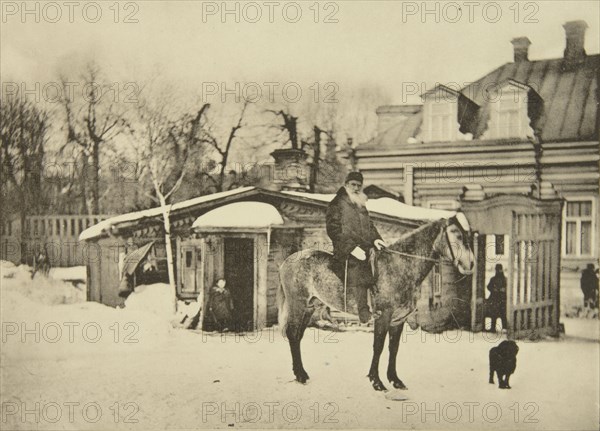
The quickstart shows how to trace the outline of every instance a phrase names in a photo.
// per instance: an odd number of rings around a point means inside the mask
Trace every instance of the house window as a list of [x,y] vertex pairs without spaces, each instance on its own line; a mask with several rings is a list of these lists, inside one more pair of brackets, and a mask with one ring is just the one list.
[[498,92],[490,96],[490,114],[487,129],[482,135],[481,139],[497,139],[516,138],[525,139],[534,135],[534,132],[530,125],[531,120],[528,115],[528,105],[535,102],[530,101],[530,96],[531,89],[527,86],[518,82],[513,82],[505,85],[498,89]]
[[505,253],[504,235],[495,235],[495,255],[504,255]]
[[455,122],[452,117],[456,118],[454,111],[455,104],[448,102],[435,102],[429,104],[429,140],[433,142],[453,140],[453,127],[456,127]]
[[521,129],[521,109],[523,105],[522,103],[512,97],[505,97],[500,99],[498,103],[497,124],[497,138],[503,138],[518,137],[522,136]]
[[564,253],[567,256],[588,256],[592,255],[593,243],[593,200],[574,200],[572,201],[567,201],[565,209],[564,228],[564,236],[565,240]]

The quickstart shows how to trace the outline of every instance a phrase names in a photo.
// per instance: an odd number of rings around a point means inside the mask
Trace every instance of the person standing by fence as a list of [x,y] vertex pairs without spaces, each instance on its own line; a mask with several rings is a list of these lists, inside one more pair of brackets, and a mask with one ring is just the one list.
[[488,314],[491,319],[491,324],[490,331],[495,332],[497,319],[500,318],[502,325],[502,329],[507,330],[506,307],[506,293],[507,283],[502,264],[497,264],[495,268],[496,273],[490,280],[487,288],[490,293],[490,297],[487,299],[488,309]]
[[584,296],[584,308],[594,309],[598,307],[598,295],[599,283],[594,264],[588,264],[586,269],[583,270],[580,282],[582,291]]

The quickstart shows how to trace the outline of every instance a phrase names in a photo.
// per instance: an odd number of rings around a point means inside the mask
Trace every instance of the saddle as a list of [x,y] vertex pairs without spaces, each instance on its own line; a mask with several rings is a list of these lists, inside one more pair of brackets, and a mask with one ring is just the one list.
[[377,253],[373,248],[369,252],[367,261],[353,260],[352,264],[348,266],[347,261],[340,261],[330,254],[322,251],[312,250],[310,258],[316,275],[309,288],[310,292],[307,304],[307,310],[311,313],[322,313],[325,308],[330,308],[342,312],[358,316],[358,308],[355,296],[354,285],[370,286],[372,291],[372,302],[377,292],[375,283],[377,279]]

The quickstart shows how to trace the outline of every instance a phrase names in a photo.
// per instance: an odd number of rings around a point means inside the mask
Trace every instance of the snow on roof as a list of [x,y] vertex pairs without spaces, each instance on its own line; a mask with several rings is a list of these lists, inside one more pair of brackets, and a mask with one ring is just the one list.
[[[119,215],[102,221],[81,232],[78,240],[88,240],[102,235],[103,231],[110,229],[110,227],[116,224],[146,218],[160,216],[163,210],[159,207],[151,209]],[[237,189],[216,193],[195,198],[180,202],[172,205],[171,211],[190,207],[201,203],[213,201],[221,198],[238,194],[254,189],[254,187],[243,187]]]
[[[371,199],[367,200],[367,209],[372,212],[375,212],[395,217],[413,220],[420,220],[427,221],[452,218],[457,212],[443,210],[426,208],[408,205],[396,200],[390,198],[384,197],[385,198]],[[314,199],[326,202],[330,202],[335,196],[335,194],[314,194],[302,192],[288,191],[282,193],[303,197],[309,199]]]
[[385,197],[367,201],[367,206],[368,210],[401,218],[416,220],[424,220],[428,221],[432,220],[447,219],[455,216],[457,212],[444,210],[427,208],[409,205],[390,198]]
[[260,202],[236,202],[216,208],[198,217],[191,227],[194,228],[219,227],[267,227],[273,225],[280,225],[284,223],[281,216],[275,207],[269,204]]
[[[367,210],[390,216],[411,220],[431,221],[443,218],[447,219],[457,214],[456,212],[436,209],[432,209],[408,205],[390,198],[378,198],[367,201]],[[151,209],[120,215],[104,220],[80,233],[79,240],[88,240],[102,235],[105,230],[109,230],[113,225],[162,215],[161,207]],[[236,189],[207,195],[180,202],[172,205],[171,211],[187,208],[200,204],[239,194],[256,189],[255,187],[244,187]],[[256,224],[243,224],[251,221],[245,220],[251,212],[244,210],[239,212],[245,216],[235,220],[229,220],[226,225],[223,217],[231,217],[222,213],[210,223],[221,223],[211,225],[222,227],[226,226],[249,227],[255,227],[266,226],[261,215],[251,222]],[[330,202],[336,194],[319,194],[304,192],[284,191],[283,194],[324,202]],[[276,217],[271,213],[271,222]]]

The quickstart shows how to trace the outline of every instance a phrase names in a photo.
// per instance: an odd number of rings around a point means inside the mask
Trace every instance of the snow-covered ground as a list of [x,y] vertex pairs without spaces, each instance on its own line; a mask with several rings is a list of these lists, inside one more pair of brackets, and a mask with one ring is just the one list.
[[[64,294],[74,286],[36,276],[32,282],[26,268],[3,268],[2,291],[2,341],[1,364],[2,429],[80,429],[303,428],[485,429],[599,429],[599,341],[598,320],[563,319],[567,334],[559,340],[521,341],[516,372],[511,379],[512,390],[502,390],[488,383],[488,350],[503,338],[490,335],[451,331],[437,336],[408,329],[400,346],[397,371],[410,390],[398,392],[408,400],[392,401],[393,390],[387,394],[374,392],[365,376],[371,359],[372,334],[363,332],[332,333],[308,329],[303,344],[304,364],[311,378],[306,386],[294,382],[288,345],[275,328],[256,333],[219,335],[173,328],[169,312],[144,296],[160,297],[162,285],[148,286],[129,299],[125,309],[114,309],[95,303],[78,302],[79,296]],[[386,350],[379,369],[385,378]]]

